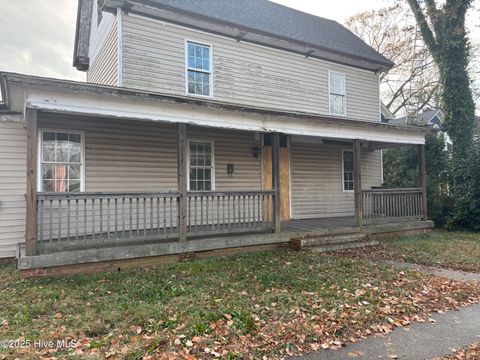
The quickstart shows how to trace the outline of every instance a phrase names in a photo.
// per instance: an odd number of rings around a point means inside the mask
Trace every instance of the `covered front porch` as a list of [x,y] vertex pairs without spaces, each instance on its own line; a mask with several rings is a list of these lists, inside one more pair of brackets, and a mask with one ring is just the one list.
[[[386,225],[394,232],[425,229],[432,226],[427,220],[425,183],[424,130],[368,122],[240,108],[233,105],[213,104],[184,99],[174,99],[122,89],[94,89],[102,95],[92,94],[92,84],[72,94],[68,84],[56,83],[47,96],[31,90],[24,115],[24,124],[27,130],[27,146],[26,242],[20,246],[17,257],[19,270],[40,269],[133,259],[143,262],[153,257],[180,256],[210,252],[221,253],[226,249],[245,249],[287,246],[292,239],[356,232],[365,234],[387,232]],[[385,189],[381,187],[381,148],[414,144],[419,148],[419,187],[411,189]],[[52,160],[53,153],[57,157],[67,156],[68,160]],[[65,92],[58,93],[65,86]]]

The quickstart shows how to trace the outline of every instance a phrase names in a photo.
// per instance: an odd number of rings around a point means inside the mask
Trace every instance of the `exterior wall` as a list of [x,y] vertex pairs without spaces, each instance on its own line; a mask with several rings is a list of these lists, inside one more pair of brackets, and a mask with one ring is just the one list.
[[[177,161],[176,126],[149,122],[140,122],[104,119],[85,119],[54,115],[43,115],[39,120],[39,128],[64,129],[85,131],[85,191],[92,192],[172,191],[177,189]],[[260,145],[260,140],[255,140],[254,132],[248,132],[194,128],[187,128],[188,139],[214,141],[216,190],[261,190],[261,162],[252,156],[251,147]],[[233,178],[228,178],[226,168],[229,163],[235,164],[235,172]]]
[[0,122],[0,258],[10,257],[14,257],[16,254],[17,243],[25,242],[25,225],[26,207],[25,203],[26,183],[26,131],[20,122]]
[[118,25],[117,18],[113,15],[109,13],[103,13],[100,24],[98,24],[97,1],[94,1],[94,8],[92,14],[92,27],[91,31],[89,52],[90,66],[87,72],[87,82],[113,86],[119,85],[118,72],[119,63],[118,52]]
[[[292,216],[295,219],[310,218],[354,216],[354,192],[344,192],[342,181],[342,149],[350,149],[346,147],[317,144],[292,142],[291,146]],[[362,156],[362,185],[364,189],[381,185],[381,156],[380,151],[368,152],[363,151]]]
[[193,30],[135,15],[122,15],[122,84],[127,87],[177,95],[185,95],[185,39],[212,44],[213,57],[213,98],[220,101],[266,108],[323,114],[328,116],[328,70],[346,73],[346,89],[347,117],[368,121],[379,121],[379,90],[378,75],[372,72],[315,59],[287,52],[259,46]]

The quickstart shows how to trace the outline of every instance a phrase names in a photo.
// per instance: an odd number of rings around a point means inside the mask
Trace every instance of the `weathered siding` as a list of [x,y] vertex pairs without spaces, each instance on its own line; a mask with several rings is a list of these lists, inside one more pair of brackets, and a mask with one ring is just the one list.
[[19,122],[0,122],[0,258],[9,257],[14,257],[16,253],[16,243],[24,242],[25,236],[25,220],[26,210],[25,203],[26,181],[26,131]]
[[[354,192],[344,192],[342,182],[342,147],[338,146],[294,142],[291,147],[292,209],[292,216],[297,219],[308,218],[354,216]],[[362,188],[368,188],[381,185],[381,175],[380,152],[364,152],[362,154]]]
[[[57,115],[42,115],[38,126],[44,128],[73,129],[85,131],[85,190],[94,192],[125,191],[168,191],[177,189],[176,127],[172,125],[142,122],[100,119],[84,119],[64,117]],[[260,144],[259,140],[255,140],[254,133],[194,128],[187,128],[188,139],[214,141],[216,190],[259,190],[261,186],[260,160],[256,160],[252,155],[251,148]],[[232,178],[228,178],[226,171],[227,163],[235,164],[235,173]]]
[[185,95],[185,63],[184,56],[186,39],[208,43],[213,45],[214,99],[234,103],[268,108],[328,114],[328,71],[332,70],[346,73],[347,101],[347,115],[352,118],[370,121],[379,121],[379,91],[378,76],[372,72],[319,60],[283,51],[276,50],[184,28],[167,23],[133,15],[124,15],[122,19],[122,54],[123,74],[122,81],[124,86],[177,95]]
[[95,0],[92,21],[92,27],[90,39],[89,57],[90,65],[87,75],[87,82],[113,86],[118,85],[118,68],[119,64],[118,53],[118,25],[116,16],[108,13],[103,13],[101,22],[97,25],[97,17],[96,2]]

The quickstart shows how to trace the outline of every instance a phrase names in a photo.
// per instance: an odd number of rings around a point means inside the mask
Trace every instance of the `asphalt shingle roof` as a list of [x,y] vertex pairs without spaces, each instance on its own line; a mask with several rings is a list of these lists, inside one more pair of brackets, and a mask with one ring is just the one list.
[[389,67],[394,64],[368,45],[338,22],[303,12],[265,0],[150,0],[150,3],[160,6],[173,8],[200,15],[231,24],[290,39],[295,42],[299,42],[321,48],[360,58]]

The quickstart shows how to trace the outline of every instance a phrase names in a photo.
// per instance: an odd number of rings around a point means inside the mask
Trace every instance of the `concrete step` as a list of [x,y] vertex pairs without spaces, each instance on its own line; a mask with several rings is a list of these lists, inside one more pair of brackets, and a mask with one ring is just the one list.
[[351,232],[347,233],[343,233],[322,235],[311,235],[304,237],[290,239],[290,247],[297,250],[313,247],[319,246],[334,245],[346,244],[366,241],[369,237],[367,235],[361,232]]
[[331,244],[316,246],[308,248],[309,251],[318,252],[325,252],[345,250],[379,245],[379,241],[364,241],[360,242],[355,242],[335,244]]

